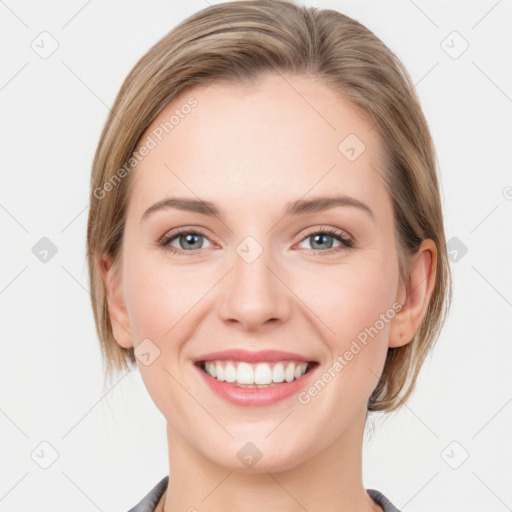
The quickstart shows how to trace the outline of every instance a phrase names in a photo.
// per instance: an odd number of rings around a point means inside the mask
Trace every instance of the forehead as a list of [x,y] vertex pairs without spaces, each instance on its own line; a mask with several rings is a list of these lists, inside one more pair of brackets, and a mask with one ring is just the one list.
[[382,145],[377,132],[364,113],[316,79],[289,75],[270,75],[251,85],[229,84],[215,81],[208,86],[202,85],[184,91],[163,110],[146,131],[139,144],[152,140],[150,151],[138,164],[133,174],[131,208],[142,209],[168,195],[193,197],[248,207],[251,203],[260,208],[269,198],[281,203],[308,195],[343,193],[371,203],[379,202],[386,195],[381,176]]

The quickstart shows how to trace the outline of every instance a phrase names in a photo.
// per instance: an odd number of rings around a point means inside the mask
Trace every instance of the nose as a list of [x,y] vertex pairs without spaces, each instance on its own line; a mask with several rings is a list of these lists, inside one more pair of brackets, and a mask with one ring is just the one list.
[[236,323],[248,331],[254,331],[271,324],[285,322],[290,315],[292,294],[285,284],[286,280],[279,275],[279,266],[267,251],[263,251],[254,261],[247,260],[238,253],[233,256],[233,268],[222,282],[223,289],[219,295],[219,315],[224,322]]

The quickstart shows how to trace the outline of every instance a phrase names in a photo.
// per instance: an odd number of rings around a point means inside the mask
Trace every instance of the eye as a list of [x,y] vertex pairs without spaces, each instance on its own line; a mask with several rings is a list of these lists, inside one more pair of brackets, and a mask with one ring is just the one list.
[[[307,240],[311,241],[312,250],[317,253],[325,253],[330,254],[354,247],[355,245],[354,241],[347,235],[343,231],[330,228],[317,228],[313,230],[302,239],[301,243]],[[163,236],[159,242],[159,245],[172,253],[179,254],[189,253],[194,254],[199,250],[204,248],[202,242],[209,239],[205,235],[197,231],[189,229],[181,229],[170,233]],[[339,243],[338,247],[333,247],[333,242],[328,239],[336,239]],[[178,242],[179,248],[171,244]]]
[[[164,236],[160,241],[159,245],[166,248],[171,252],[181,254],[185,252],[195,253],[195,251],[203,248],[201,241],[208,238],[202,234],[192,230],[183,229]],[[176,240],[179,243],[179,249],[170,244]]]
[[[316,228],[315,230],[310,232],[301,242],[306,241],[310,241],[313,250],[318,248],[321,249],[314,252],[332,253],[351,248],[355,245],[352,239],[340,230],[336,230],[331,228]],[[333,241],[328,239],[336,239],[339,243],[338,247],[333,247]]]

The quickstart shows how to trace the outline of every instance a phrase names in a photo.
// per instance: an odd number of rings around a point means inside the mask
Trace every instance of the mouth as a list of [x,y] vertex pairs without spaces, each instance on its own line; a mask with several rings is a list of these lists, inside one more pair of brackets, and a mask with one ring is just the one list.
[[255,361],[244,361],[228,359],[219,359],[217,360],[200,360],[193,362],[202,372],[216,381],[228,383],[236,387],[245,388],[264,388],[273,387],[285,383],[289,383],[298,380],[315,369],[320,364],[315,361],[306,361],[291,359],[287,359],[275,361],[263,361],[259,362]]

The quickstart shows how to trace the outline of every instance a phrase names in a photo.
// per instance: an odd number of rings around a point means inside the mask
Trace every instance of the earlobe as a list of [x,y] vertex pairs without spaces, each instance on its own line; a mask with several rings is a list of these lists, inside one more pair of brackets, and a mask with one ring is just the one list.
[[105,289],[109,317],[114,337],[117,343],[123,348],[127,349],[133,347],[133,342],[130,329],[129,317],[126,308],[122,291],[121,275],[118,266],[114,264],[111,257],[107,255],[102,257],[99,263],[100,270]]
[[391,322],[388,347],[394,347],[404,346],[412,340],[420,325],[427,308],[436,280],[437,252],[436,246],[433,240],[426,238],[421,244],[411,263],[410,279],[406,286],[401,286],[397,299],[402,304],[402,308]]

